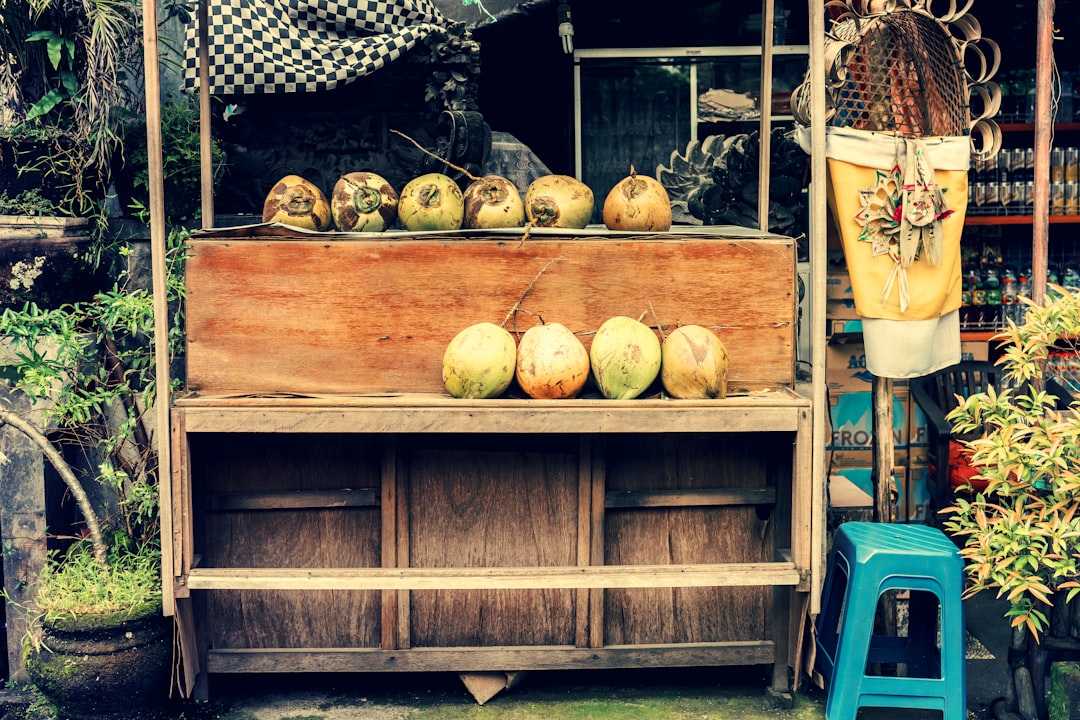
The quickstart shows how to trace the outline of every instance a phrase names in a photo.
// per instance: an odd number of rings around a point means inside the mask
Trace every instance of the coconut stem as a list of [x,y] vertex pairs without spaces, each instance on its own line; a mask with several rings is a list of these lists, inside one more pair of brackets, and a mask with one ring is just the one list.
[[565,257],[565,255],[561,255],[547,262],[544,266],[537,274],[520,297],[509,310],[501,324],[500,327],[505,328],[506,325],[519,309],[521,304],[533,288],[538,280],[547,270],[551,265]]
[[483,179],[474,175],[464,168],[458,166],[446,159],[441,157],[425,148],[412,138],[406,134],[398,130],[392,128],[388,131],[402,137],[410,142],[424,153],[454,169],[462,173],[474,182]]

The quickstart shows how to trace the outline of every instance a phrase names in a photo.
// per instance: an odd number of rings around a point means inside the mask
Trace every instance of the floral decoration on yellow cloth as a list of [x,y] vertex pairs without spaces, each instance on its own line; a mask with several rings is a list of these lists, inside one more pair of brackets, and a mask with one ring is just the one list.
[[871,243],[873,255],[888,255],[894,260],[895,266],[882,292],[882,304],[885,304],[894,284],[899,283],[901,313],[909,306],[910,298],[905,269],[925,253],[929,263],[935,265],[941,263],[941,221],[954,213],[945,203],[944,190],[934,182],[934,173],[921,142],[908,138],[907,143],[907,161],[903,168],[898,160],[889,171],[879,170],[875,173],[876,185],[859,190],[861,207],[854,218],[862,229],[858,240]]

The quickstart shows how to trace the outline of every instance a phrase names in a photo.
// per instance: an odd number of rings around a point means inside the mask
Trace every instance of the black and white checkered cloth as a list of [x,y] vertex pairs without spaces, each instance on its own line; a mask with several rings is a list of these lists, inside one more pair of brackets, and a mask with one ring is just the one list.
[[[431,32],[447,24],[443,14],[428,0],[207,0],[209,38],[209,88],[213,94],[287,93],[325,91],[370,73],[400,57]],[[187,31],[185,78],[188,89],[197,88],[197,35],[194,21]]]

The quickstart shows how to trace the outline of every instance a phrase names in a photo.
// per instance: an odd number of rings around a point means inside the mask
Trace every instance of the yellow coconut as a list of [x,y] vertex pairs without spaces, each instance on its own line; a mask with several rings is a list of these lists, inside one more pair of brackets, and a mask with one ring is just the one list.
[[603,221],[608,229],[644,232],[659,231],[668,231],[672,223],[672,210],[668,193],[661,183],[653,177],[638,175],[631,165],[630,175],[615,185],[607,195],[602,212]]
[[521,338],[518,346],[516,377],[523,391],[532,398],[553,399],[574,398],[580,393],[589,376],[589,355],[581,341],[566,327],[557,322],[530,327]]
[[329,202],[321,190],[313,183],[297,175],[287,175],[276,183],[265,198],[262,215],[263,222],[276,222],[314,231],[324,231],[331,228],[331,210]]
[[630,317],[616,316],[605,321],[596,332],[591,345],[590,356],[593,375],[602,395],[609,399],[631,399],[637,397],[647,389],[657,377],[661,364],[661,344],[654,331],[643,323]]
[[523,226],[525,218],[524,204],[519,192],[514,184],[506,178],[498,175],[487,175],[470,183],[464,192],[464,215],[463,228],[470,229],[510,228]]
[[552,174],[535,179],[526,190],[525,203],[525,210],[527,218],[539,227],[551,227],[581,229],[587,225],[592,215],[594,207],[594,198],[592,190],[584,183],[570,176]]
[[724,398],[727,393],[727,375],[729,360],[725,345],[714,332],[699,325],[689,325],[677,328],[668,335],[662,345],[662,362],[660,374],[665,391],[674,398],[689,399]]
[[506,391],[514,377],[516,362],[516,346],[513,336],[503,328],[490,322],[473,324],[459,332],[448,345],[444,353],[442,376],[444,386],[454,398],[494,398]]

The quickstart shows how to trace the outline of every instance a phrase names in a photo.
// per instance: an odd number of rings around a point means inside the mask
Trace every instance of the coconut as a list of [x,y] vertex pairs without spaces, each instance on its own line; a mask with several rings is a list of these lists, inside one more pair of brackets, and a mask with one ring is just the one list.
[[473,229],[520,227],[524,224],[525,216],[524,205],[519,192],[512,182],[506,178],[498,175],[487,175],[470,183],[464,192],[464,201],[465,205],[463,227]]
[[380,175],[370,172],[350,172],[340,177],[333,188],[331,195],[331,209],[334,222],[338,229],[345,232],[378,232],[387,230],[397,218],[398,195],[395,189]]
[[688,325],[677,328],[666,337],[662,345],[662,362],[660,374],[665,391],[674,398],[684,399],[725,398],[727,393],[727,373],[729,360],[725,345],[714,332],[699,325]]
[[447,346],[443,359],[442,379],[445,387],[452,396],[458,398],[494,398],[506,391],[514,377],[516,362],[516,346],[513,336],[503,328],[490,322],[484,322],[469,326],[458,333]]
[[324,231],[329,229],[331,221],[331,209],[326,197],[315,184],[297,175],[287,175],[278,181],[265,198],[262,215],[263,222],[276,222],[314,231]]
[[581,229],[587,225],[592,215],[594,207],[594,198],[592,190],[584,183],[572,177],[564,175],[548,175],[535,179],[527,189],[525,199],[526,217],[539,227],[552,227]]
[[615,185],[606,197],[602,213],[604,224],[609,230],[621,230],[645,232],[670,230],[672,222],[672,210],[668,193],[661,183],[652,177],[638,175],[631,164],[630,175]]
[[440,231],[460,229],[464,215],[464,201],[462,192],[453,179],[443,173],[429,173],[410,180],[400,194],[398,205],[398,216],[403,226],[410,231],[436,230]]
[[658,375],[661,365],[661,344],[654,331],[643,323],[630,317],[616,316],[605,321],[596,332],[590,350],[591,367],[596,383],[604,397],[610,399],[631,399],[637,397],[649,387]]
[[521,338],[518,349],[516,376],[521,389],[532,398],[559,399],[577,397],[589,377],[589,355],[581,341],[566,327],[558,323],[547,323],[529,328]]

